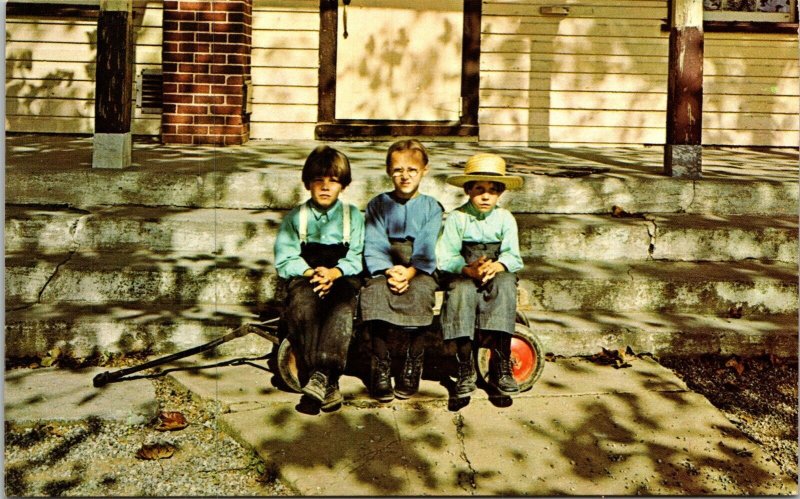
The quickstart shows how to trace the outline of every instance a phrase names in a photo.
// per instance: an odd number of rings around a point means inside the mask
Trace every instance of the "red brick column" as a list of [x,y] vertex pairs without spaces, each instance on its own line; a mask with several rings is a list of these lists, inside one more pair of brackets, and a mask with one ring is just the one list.
[[249,115],[245,113],[245,82],[249,81],[251,64],[252,0],[216,0],[212,1],[164,0],[162,57],[163,81],[162,141],[166,144],[196,144],[229,145],[242,144],[249,139]]

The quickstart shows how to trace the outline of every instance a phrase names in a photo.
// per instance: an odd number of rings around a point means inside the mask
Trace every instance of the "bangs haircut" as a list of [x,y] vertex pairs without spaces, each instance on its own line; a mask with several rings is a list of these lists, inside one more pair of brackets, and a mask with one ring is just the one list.
[[391,167],[392,159],[392,155],[397,152],[413,151],[415,157],[416,157],[420,160],[423,166],[427,166],[429,160],[427,151],[421,142],[415,139],[408,139],[395,142],[388,148],[386,159],[386,166],[387,168]]
[[[491,181],[496,190],[498,194],[502,194],[506,190],[506,186],[503,182]],[[464,193],[468,193],[477,182],[478,181],[470,181],[463,184]]]
[[320,177],[336,177],[343,188],[348,186],[351,182],[351,170],[349,161],[346,155],[336,149],[326,145],[322,145],[314,149],[307,158],[304,164],[302,172],[302,181],[307,188],[314,179]]

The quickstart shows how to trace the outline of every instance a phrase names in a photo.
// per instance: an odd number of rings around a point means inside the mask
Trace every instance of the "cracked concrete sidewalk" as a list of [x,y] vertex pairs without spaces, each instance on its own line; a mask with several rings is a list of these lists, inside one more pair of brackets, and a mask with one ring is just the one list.
[[776,464],[703,397],[689,390],[672,372],[647,358],[633,360],[631,368],[618,369],[571,357],[547,363],[543,375],[534,388],[509,402],[488,398],[482,390],[457,412],[448,408],[448,390],[437,380],[423,380],[420,393],[410,400],[379,404],[370,399],[361,380],[350,376],[342,377],[345,405],[337,412],[310,414],[299,411],[299,395],[278,390],[272,386],[272,375],[257,364],[170,373],[176,380],[195,395],[221,404],[220,427],[248,446],[253,447],[285,483],[301,495],[610,495],[657,494],[680,495],[724,494],[789,495],[797,493],[797,484],[781,474]]

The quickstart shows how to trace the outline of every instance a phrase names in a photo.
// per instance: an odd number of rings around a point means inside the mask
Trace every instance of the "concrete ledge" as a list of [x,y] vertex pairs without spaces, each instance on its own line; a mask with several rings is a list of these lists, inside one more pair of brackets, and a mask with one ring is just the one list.
[[[789,313],[798,309],[798,288],[796,268],[790,264],[741,262],[735,268],[720,262],[586,261],[541,260],[529,262],[519,276],[519,308],[541,310],[678,311],[724,315],[738,307],[741,313]],[[10,309],[34,303],[103,307],[119,303],[155,306],[177,311],[197,305],[237,305],[252,306],[278,301],[280,297],[277,276],[268,264],[250,266],[240,262],[217,262],[212,259],[171,261],[119,256],[114,259],[76,256],[54,268],[53,263],[11,259],[6,260],[6,299]]]
[[695,355],[703,353],[754,355],[765,353],[792,357],[796,355],[798,346],[798,326],[796,313],[766,316],[757,316],[735,319],[698,314],[647,312],[633,312],[615,313],[589,310],[585,311],[563,312],[533,311],[526,312],[530,327],[542,342],[546,351],[566,355],[593,355],[602,348],[613,349],[630,347],[636,352],[648,352],[657,355]]
[[[6,254],[58,255],[71,252],[112,254],[150,252],[169,255],[189,254],[204,255],[223,255],[230,259],[267,260],[271,258],[276,232],[285,211],[237,210],[231,209],[123,207],[93,208],[91,212],[30,206],[11,205],[6,207],[5,238]],[[615,218],[609,215],[568,214],[521,214],[516,216],[523,259],[544,258],[574,260],[644,260],[725,261],[750,259],[798,262],[798,225],[796,216],[782,216],[679,214]]]

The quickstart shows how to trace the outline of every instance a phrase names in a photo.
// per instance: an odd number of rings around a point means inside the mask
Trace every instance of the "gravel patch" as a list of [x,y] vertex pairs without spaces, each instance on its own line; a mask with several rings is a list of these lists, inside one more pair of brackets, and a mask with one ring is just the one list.
[[[245,448],[216,427],[218,407],[195,400],[167,379],[153,379],[161,411],[180,411],[190,424],[180,431],[156,432],[157,420],[145,425],[135,425],[92,419],[75,423],[43,422],[31,426],[5,425],[5,495],[10,496],[245,496],[290,495],[291,491],[285,487],[253,452]],[[143,444],[164,443],[173,445],[176,449],[171,458],[157,460],[144,460],[134,457]]]
[[690,389],[703,395],[746,435],[764,450],[786,475],[796,481],[798,477],[798,366],[796,358],[780,358],[765,356],[744,358],[708,355],[695,357],[661,357],[658,362],[672,370],[685,381]]

